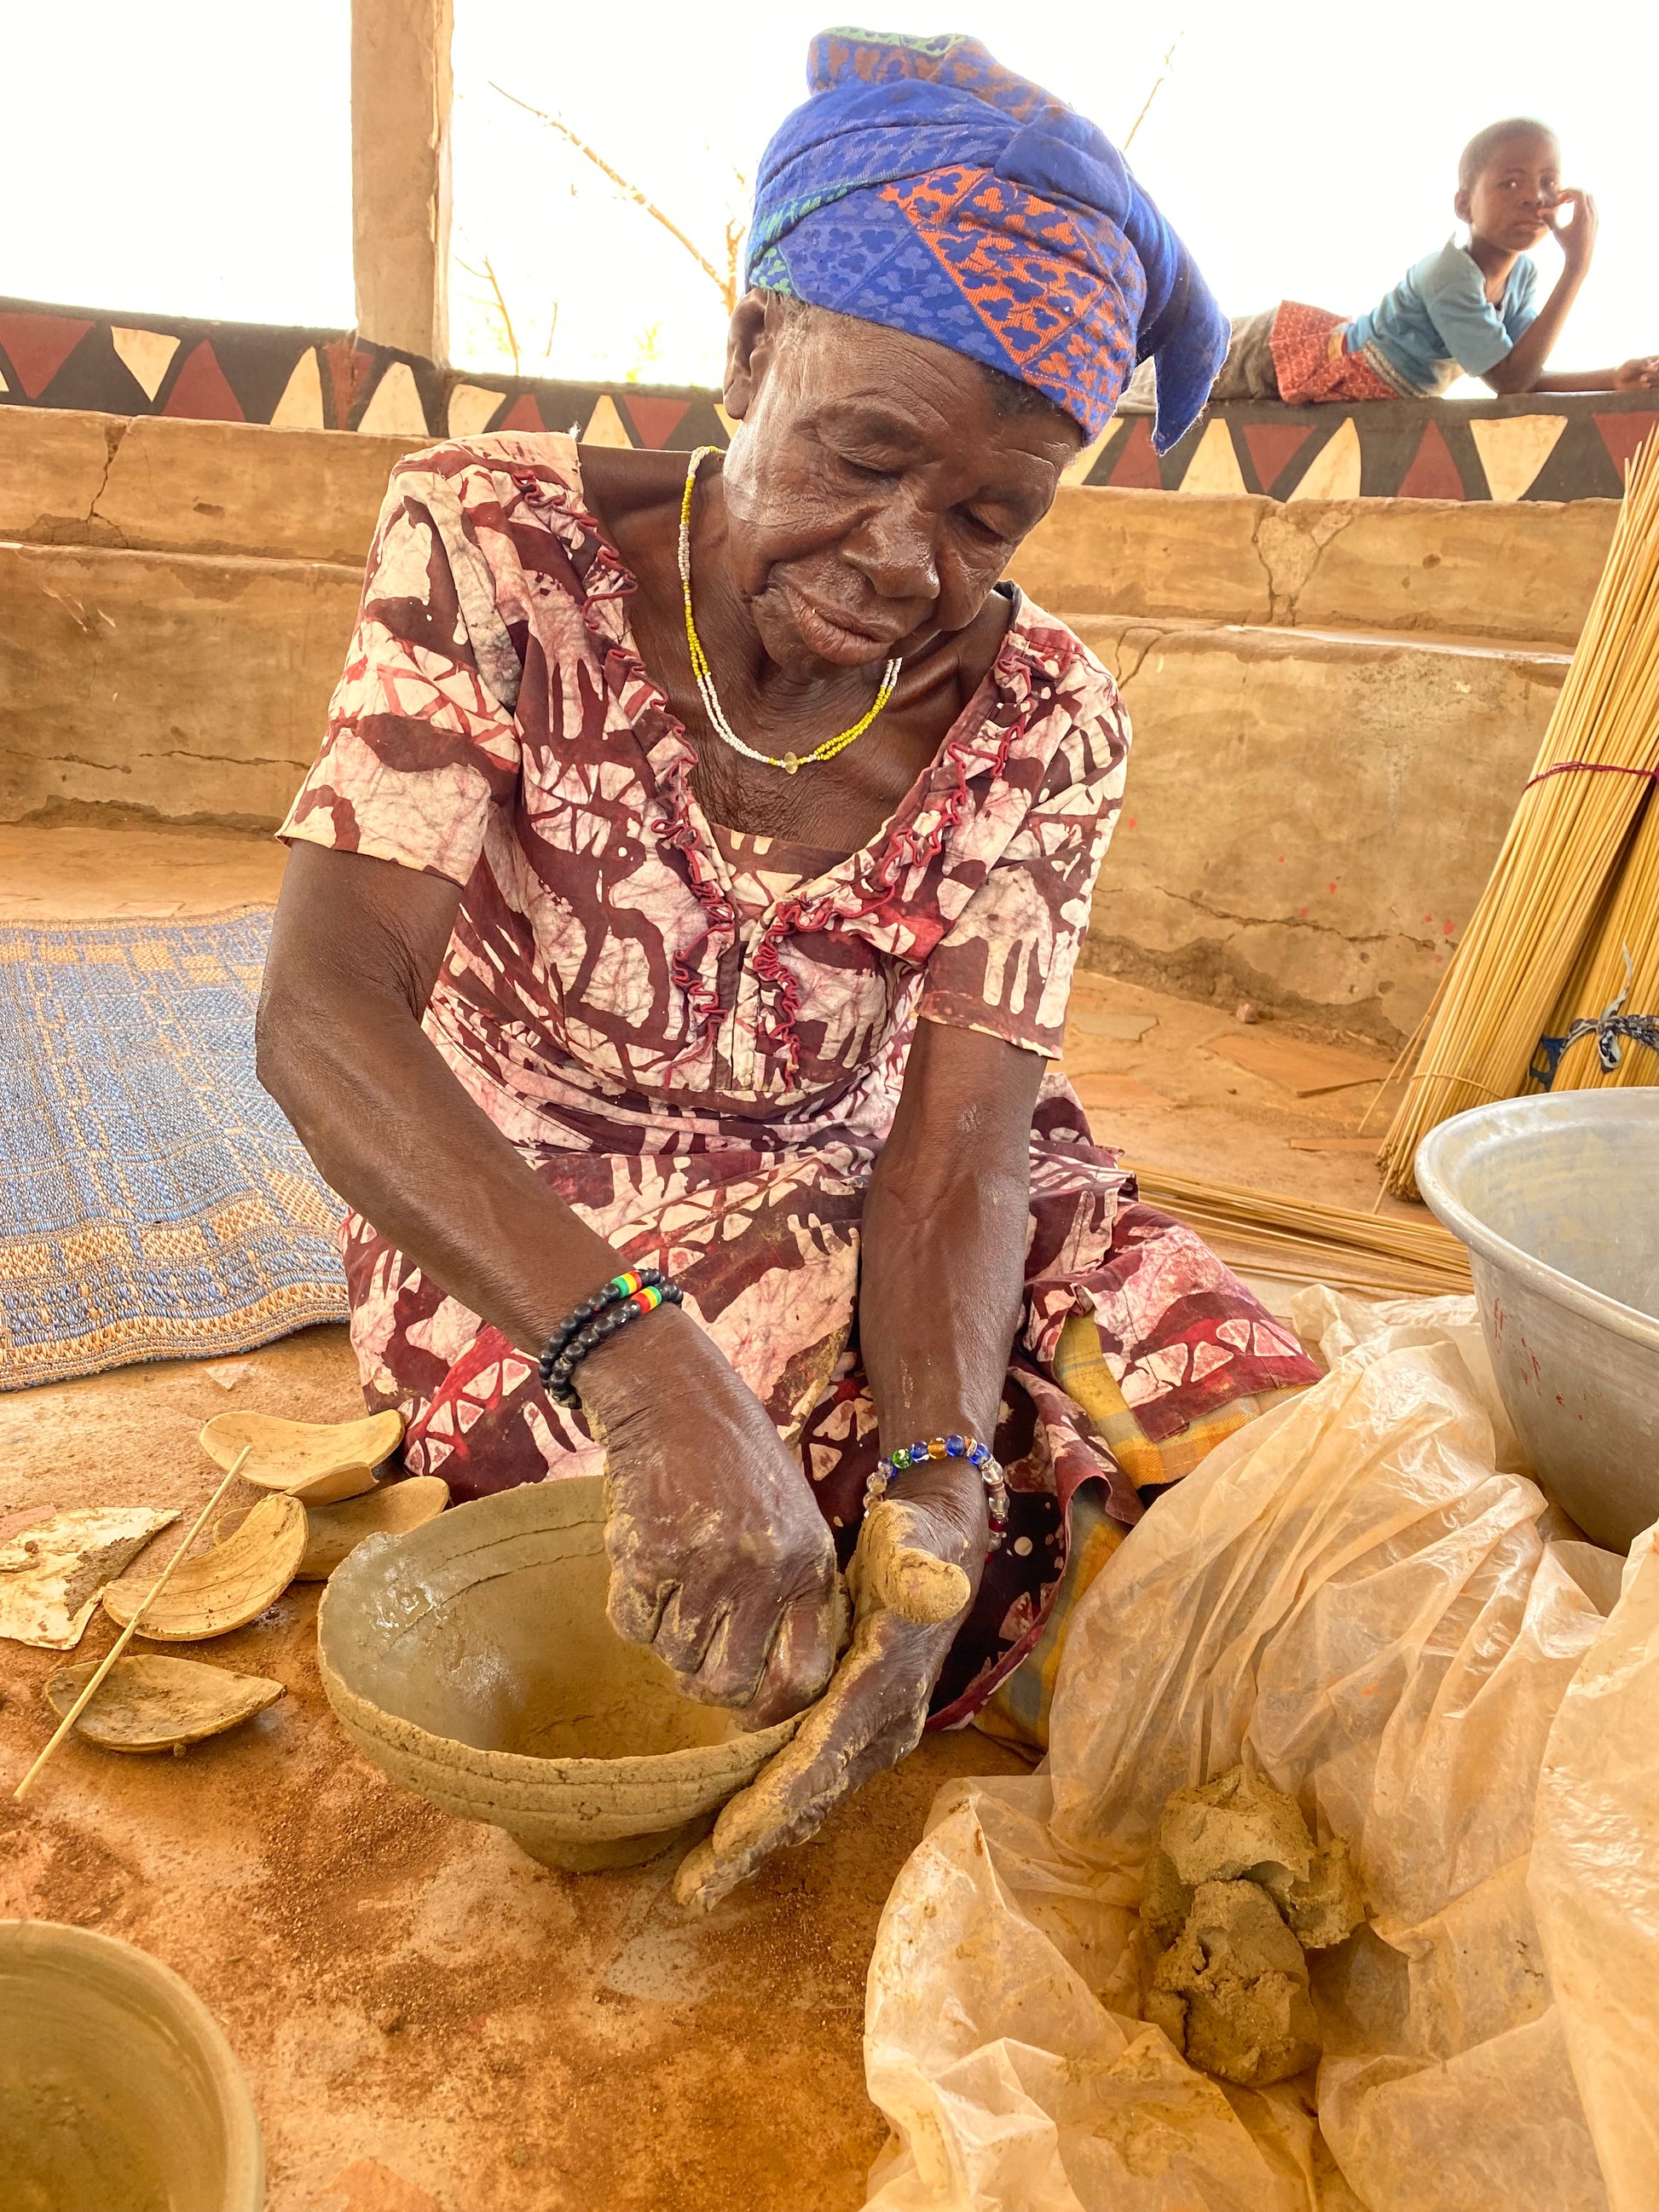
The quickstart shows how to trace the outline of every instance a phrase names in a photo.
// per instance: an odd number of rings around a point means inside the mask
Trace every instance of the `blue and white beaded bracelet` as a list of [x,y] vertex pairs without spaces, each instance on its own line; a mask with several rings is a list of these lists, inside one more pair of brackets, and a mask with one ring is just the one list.
[[1002,1468],[988,1446],[974,1437],[956,1434],[919,1440],[908,1446],[902,1446],[878,1462],[866,1484],[864,1504],[866,1511],[884,1495],[894,1479],[925,1462],[962,1457],[979,1471],[986,1489],[991,1552],[1000,1547],[1006,1532],[1008,1500]]

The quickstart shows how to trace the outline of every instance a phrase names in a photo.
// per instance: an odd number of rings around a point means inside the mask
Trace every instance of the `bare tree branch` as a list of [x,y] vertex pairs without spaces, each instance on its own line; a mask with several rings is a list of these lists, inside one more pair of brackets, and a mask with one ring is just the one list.
[[1184,30],[1178,31],[1163,58],[1163,65],[1124,141],[1121,150],[1127,153],[1151,108],[1158,90],[1169,75],[1173,57],[1184,34]]
[[[488,283],[494,300],[495,312],[501,321],[513,363],[513,374],[522,374],[520,350],[507,301],[489,256],[484,253],[483,269],[478,269],[457,256],[457,264],[469,275]],[[556,302],[553,320],[556,324],[557,307]]]
[[491,81],[490,88],[558,132],[621,191],[668,231],[696,263],[719,292],[729,314],[736,305],[735,252],[731,244],[731,228],[728,224],[728,270],[725,276],[686,234],[645,192],[620,173],[560,118],[537,108]]

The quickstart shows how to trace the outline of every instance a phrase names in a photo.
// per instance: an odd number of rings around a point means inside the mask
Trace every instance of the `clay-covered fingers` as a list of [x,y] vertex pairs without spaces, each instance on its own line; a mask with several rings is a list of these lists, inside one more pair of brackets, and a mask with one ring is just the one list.
[[940,1533],[932,1515],[903,1500],[889,1497],[878,1500],[866,1515],[848,1577],[859,1604],[884,1607],[915,1625],[935,1626],[957,1620],[968,1609],[974,1588],[964,1568],[940,1554]]
[[726,1607],[715,1632],[708,1638],[694,1664],[676,1665],[659,1640],[652,1647],[674,1667],[684,1693],[698,1700],[740,1710],[745,1727],[763,1728],[803,1710],[822,1693],[835,1665],[845,1605],[830,1553],[830,1577],[785,1603],[781,1612],[768,1593],[751,1593]]
[[849,1654],[822,1701],[807,1713],[792,1741],[722,1812],[711,1836],[690,1854],[676,1875],[675,1899],[690,1910],[708,1911],[778,1849],[806,1839],[842,1799],[914,1749],[925,1723],[928,1696],[950,1638],[938,1631],[921,1631],[884,1614],[861,1619]]
[[976,1486],[970,1491],[880,1499],[866,1513],[847,1580],[857,1615],[852,1644],[821,1702],[807,1713],[792,1741],[723,1811],[710,1838],[687,1856],[675,1881],[676,1899],[692,1909],[707,1910],[750,1875],[769,1853],[809,1837],[838,1802],[914,1748],[922,1731],[932,1691],[962,1616],[973,1600],[975,1577],[968,1569],[982,1544],[982,1507]]
[[823,1695],[849,1634],[851,1610],[846,1588],[838,1572],[834,1572],[828,1590],[798,1601],[785,1609],[758,1685],[743,1707],[742,1718],[746,1728],[762,1728],[805,1710]]
[[704,1391],[690,1409],[658,1397],[610,1412],[605,1420],[607,1465],[605,1545],[611,1569],[606,1612],[618,1635],[651,1648],[694,1698],[776,1719],[798,1711],[821,1692],[834,1664],[838,1577],[834,1542],[797,1459],[787,1451],[764,1409],[729,1369],[704,1347]]

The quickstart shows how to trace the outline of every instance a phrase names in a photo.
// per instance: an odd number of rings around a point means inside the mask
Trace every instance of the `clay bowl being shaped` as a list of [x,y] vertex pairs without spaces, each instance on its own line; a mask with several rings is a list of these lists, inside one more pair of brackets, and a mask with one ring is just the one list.
[[137,1948],[92,1931],[44,1921],[0,1921],[0,2201],[35,2212],[258,2212],[264,2201],[263,2148],[246,2080],[218,2023],[182,1979]]
[[375,1469],[398,1448],[404,1433],[404,1417],[394,1410],[343,1424],[310,1424],[256,1413],[226,1413],[210,1420],[199,1432],[199,1443],[218,1466],[228,1470],[244,1447],[252,1448],[240,1471],[245,1479],[260,1487],[287,1493],[307,1504],[326,1504],[365,1493],[374,1487]]
[[648,1650],[620,1639],[607,1623],[603,1481],[596,1477],[540,1482],[454,1508],[415,1531],[362,1540],[328,1581],[318,1619],[322,1681],[333,1708],[356,1743],[390,1775],[456,1816],[497,1825],[541,1863],[573,1872],[640,1864],[696,1834],[792,1735],[794,1720],[750,1734],[730,1711],[688,1699]]

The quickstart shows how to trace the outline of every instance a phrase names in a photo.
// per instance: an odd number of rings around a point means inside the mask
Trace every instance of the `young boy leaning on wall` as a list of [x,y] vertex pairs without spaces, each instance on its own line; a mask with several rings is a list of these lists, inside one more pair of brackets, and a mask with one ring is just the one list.
[[[1211,394],[1215,400],[1273,398],[1295,403],[1437,398],[1462,374],[1480,377],[1496,392],[1659,390],[1659,355],[1634,358],[1615,368],[1550,374],[1544,368],[1590,268],[1598,227],[1595,202],[1587,192],[1561,185],[1559,143],[1546,125],[1514,117],[1489,125],[1471,140],[1462,155],[1454,209],[1469,233],[1422,258],[1370,312],[1351,319],[1291,301],[1234,322],[1230,352]],[[1538,270],[1529,252],[1548,234],[1559,242],[1565,265],[1547,299],[1538,305]]]

